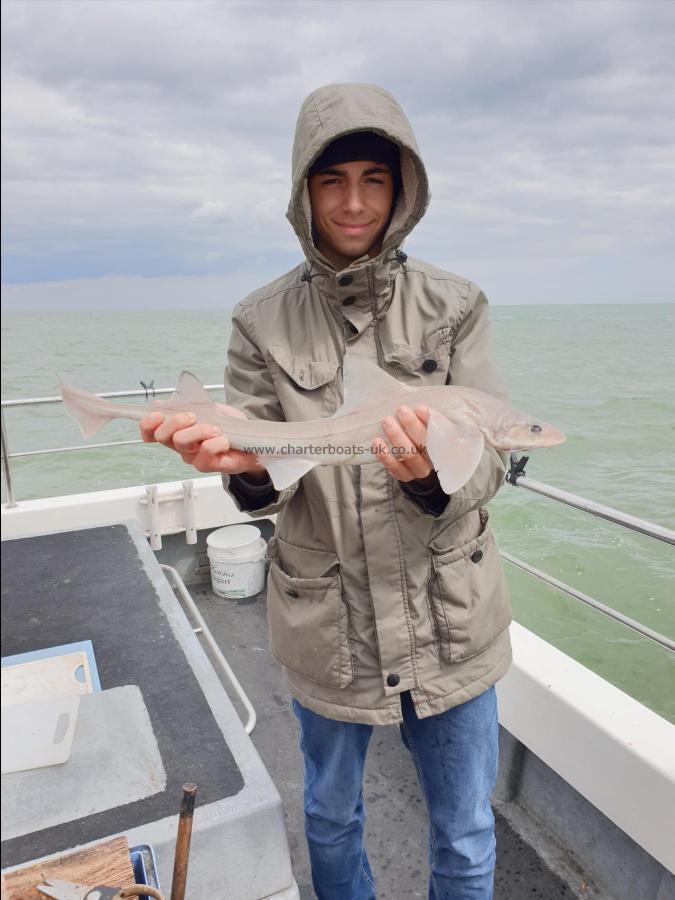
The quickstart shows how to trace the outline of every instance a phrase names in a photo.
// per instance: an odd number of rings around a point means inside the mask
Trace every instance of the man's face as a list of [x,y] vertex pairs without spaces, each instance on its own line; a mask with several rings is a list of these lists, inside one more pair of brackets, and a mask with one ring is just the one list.
[[318,237],[317,247],[338,269],[346,267],[354,260],[366,254],[374,257],[379,252],[384,231],[390,215],[393,198],[393,176],[388,164],[371,161],[353,161],[325,169],[309,178],[309,191],[312,213],[312,221]]

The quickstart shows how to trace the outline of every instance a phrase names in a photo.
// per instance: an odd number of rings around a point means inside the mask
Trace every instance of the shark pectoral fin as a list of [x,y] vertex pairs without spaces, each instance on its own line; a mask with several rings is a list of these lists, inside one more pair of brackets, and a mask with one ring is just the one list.
[[258,462],[267,469],[274,485],[277,490],[282,490],[292,485],[308,472],[316,466],[316,462],[300,459],[281,459],[277,457],[272,457],[258,456]]
[[430,410],[427,432],[426,447],[427,453],[438,475],[439,481],[445,493],[452,494],[464,485],[474,473],[481,459],[484,448],[484,439],[480,430],[470,425],[451,421],[435,410]]

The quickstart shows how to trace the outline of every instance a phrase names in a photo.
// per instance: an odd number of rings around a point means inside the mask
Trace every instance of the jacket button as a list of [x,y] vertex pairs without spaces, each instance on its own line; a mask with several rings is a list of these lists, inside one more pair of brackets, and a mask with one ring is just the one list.
[[437,361],[433,359],[427,359],[422,363],[422,368],[426,373],[430,373],[436,370],[438,366]]
[[345,298],[344,297],[343,301],[343,305],[347,306],[351,305],[355,302],[356,298],[355,296],[349,296]]
[[287,589],[286,594],[287,592],[287,595],[293,598],[295,598],[299,597],[299,593],[296,590],[292,589]]
[[344,275],[339,279],[338,284],[343,287],[350,285],[353,281],[353,275]]
[[475,563],[479,563],[482,560],[483,556],[483,551],[479,549],[477,549],[471,556],[471,561]]
[[391,674],[387,676],[386,682],[388,686],[392,687],[396,687],[400,681],[400,677],[396,674]]

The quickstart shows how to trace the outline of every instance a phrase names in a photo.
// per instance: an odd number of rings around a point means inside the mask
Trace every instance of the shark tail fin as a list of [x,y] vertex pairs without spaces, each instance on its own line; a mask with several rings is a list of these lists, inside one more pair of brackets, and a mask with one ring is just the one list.
[[108,412],[99,408],[101,401],[97,396],[81,389],[70,386],[59,381],[59,386],[64,405],[67,412],[78,424],[84,438],[88,438],[93,436],[108,422],[115,417]]

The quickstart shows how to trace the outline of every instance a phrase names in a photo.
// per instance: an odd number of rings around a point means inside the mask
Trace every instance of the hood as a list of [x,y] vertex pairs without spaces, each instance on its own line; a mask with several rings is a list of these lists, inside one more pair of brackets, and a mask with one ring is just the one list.
[[353,132],[367,130],[375,132],[399,145],[402,185],[392,219],[385,235],[378,259],[393,248],[398,248],[426,211],[430,197],[427,175],[410,125],[402,109],[392,95],[379,86],[368,84],[335,84],[319,88],[308,96],[300,109],[294,139],[292,163],[292,191],[287,216],[301,244],[307,259],[321,268],[333,270],[333,266],[314,246],[311,231],[311,211],[307,181],[308,172],[312,164],[330,143],[339,137]]

